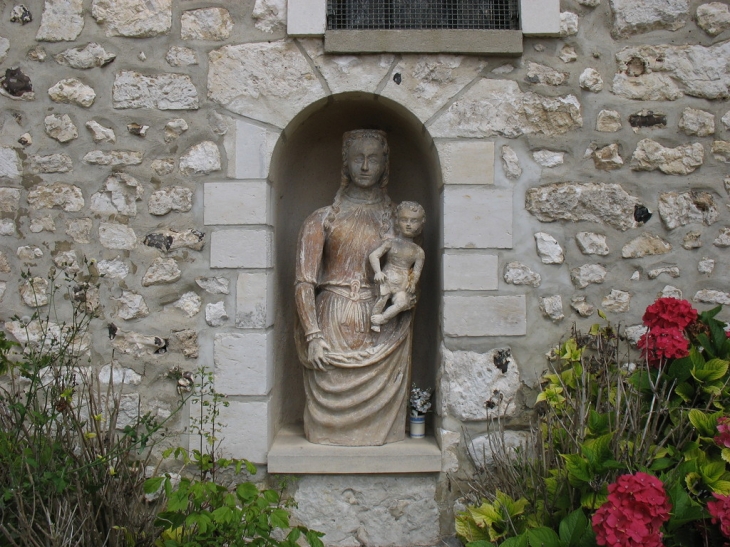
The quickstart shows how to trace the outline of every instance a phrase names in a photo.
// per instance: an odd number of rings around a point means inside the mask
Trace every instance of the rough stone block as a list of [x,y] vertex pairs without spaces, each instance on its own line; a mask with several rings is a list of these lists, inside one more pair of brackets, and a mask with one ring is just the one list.
[[487,141],[460,141],[458,142],[441,142],[437,144],[445,184],[494,184],[494,143]]
[[266,229],[231,229],[229,230],[221,230],[213,232],[211,236],[211,251],[210,264],[212,268],[268,268],[273,266],[272,257],[272,233]]
[[444,300],[444,331],[447,336],[518,336],[526,334],[526,300],[524,295],[502,296],[455,296],[445,295]]
[[270,358],[272,353],[273,333],[249,332],[251,333],[234,333],[216,334],[214,344],[215,386],[217,391],[226,395],[266,395],[271,391],[273,371]]
[[205,183],[204,188],[204,225],[225,225],[268,224],[268,198],[270,188],[266,180],[252,182],[233,182]]
[[226,135],[224,145],[228,159],[228,176],[237,179],[262,179],[268,176],[271,153],[278,136],[265,128],[240,120],[230,120],[229,124],[233,126]]
[[287,34],[290,36],[312,36],[323,35],[326,27],[326,0],[289,0],[287,4]]
[[236,326],[240,328],[265,328],[273,324],[273,308],[271,304],[273,300],[273,274],[269,272],[257,272],[255,273],[242,273],[238,276],[236,292]]
[[559,0],[521,0],[521,24],[523,35],[528,36],[560,36],[560,4]]
[[443,195],[444,205],[444,248],[512,248],[512,191],[508,189],[474,186],[472,187],[445,187]]
[[497,290],[499,281],[498,266],[498,259],[496,255],[470,253],[466,254],[445,253],[443,257],[443,268],[444,290]]

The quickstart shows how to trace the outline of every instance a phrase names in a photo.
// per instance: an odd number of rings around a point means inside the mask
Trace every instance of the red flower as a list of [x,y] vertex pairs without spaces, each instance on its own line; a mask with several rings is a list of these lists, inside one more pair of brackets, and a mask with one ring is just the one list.
[[724,416],[718,419],[717,429],[720,435],[714,437],[714,440],[718,446],[728,448],[730,448],[730,417]]
[[686,357],[689,353],[689,342],[685,337],[682,330],[676,327],[667,328],[665,327],[653,327],[640,338],[637,344],[643,351],[643,355],[649,362],[652,366],[657,366],[662,360]]
[[653,304],[648,307],[642,319],[645,325],[652,329],[657,327],[672,328],[683,330],[697,319],[698,313],[687,300],[681,300],[669,297],[657,299]]
[[662,524],[669,520],[670,503],[661,481],[655,477],[638,471],[635,475],[623,475],[608,487],[609,492],[608,501],[600,507],[592,517],[592,523],[598,545],[605,545],[611,547],[662,547],[662,535],[659,530]]
[[712,518],[712,523],[715,524],[720,523],[721,532],[725,537],[730,539],[730,496],[713,493],[713,496],[719,501],[711,501],[707,503],[707,508]]

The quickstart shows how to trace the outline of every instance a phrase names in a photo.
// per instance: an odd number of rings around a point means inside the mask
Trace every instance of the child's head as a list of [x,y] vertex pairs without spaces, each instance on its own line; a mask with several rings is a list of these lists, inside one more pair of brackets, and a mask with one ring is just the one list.
[[420,234],[425,220],[425,211],[423,207],[416,202],[410,201],[403,201],[396,207],[397,228],[399,233],[408,237],[414,237]]

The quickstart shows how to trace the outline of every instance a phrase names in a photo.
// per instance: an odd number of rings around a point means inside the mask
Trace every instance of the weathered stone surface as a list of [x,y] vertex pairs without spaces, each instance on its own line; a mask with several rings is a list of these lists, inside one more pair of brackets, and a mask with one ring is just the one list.
[[0,219],[0,236],[16,236],[16,229],[15,222],[11,219]]
[[[377,87],[391,68],[395,59],[394,54],[370,55],[325,55],[322,39],[299,39],[301,43],[317,68],[323,75],[333,93],[340,93],[350,91],[375,91]],[[428,59],[424,57],[424,62]],[[405,83],[408,84],[407,77]],[[409,65],[411,69],[415,68]]]
[[659,202],[659,213],[664,225],[669,230],[692,223],[711,225],[717,220],[719,213],[712,194],[705,192],[689,192],[683,193],[671,192],[660,193]]
[[181,278],[182,273],[175,259],[158,257],[154,261],[152,265],[148,268],[142,280],[142,286],[148,287],[152,285],[173,283]]
[[213,141],[204,141],[189,148],[180,158],[179,167],[181,173],[186,174],[194,174],[198,175],[207,174],[221,169],[221,159],[218,147]]
[[503,145],[501,150],[502,166],[508,179],[518,179],[522,173],[522,169],[520,165],[519,159],[515,151],[507,145]]
[[600,73],[595,69],[591,68],[587,68],[579,75],[579,84],[581,88],[593,92],[600,92],[603,88],[604,83]]
[[184,330],[172,331],[168,343],[169,350],[172,352],[178,352],[183,354],[186,358],[197,359],[199,355],[199,348],[197,338],[197,332],[193,330],[185,329]]
[[41,217],[31,218],[29,229],[32,233],[39,233],[43,231],[55,232],[55,223],[53,219],[50,215],[46,215]]
[[144,240],[144,244],[148,246],[153,247],[165,252],[178,249],[187,248],[198,251],[202,249],[204,245],[204,238],[205,234],[195,229],[191,229],[180,231],[171,229],[169,230],[162,230],[148,234]]
[[67,225],[66,234],[72,237],[75,243],[88,244],[89,242],[90,232],[93,223],[91,219],[85,218],[81,219],[77,219],[67,220]]
[[656,235],[646,232],[635,238],[622,247],[622,258],[637,258],[665,254],[672,250],[672,246],[660,237]]
[[715,261],[711,258],[703,257],[697,264],[697,271],[704,274],[711,275],[715,268]]
[[81,270],[78,260],[78,256],[74,250],[62,251],[57,253],[53,258],[54,264],[68,274],[75,274]]
[[76,78],[68,78],[60,81],[53,86],[48,91],[49,97],[55,102],[73,104],[87,108],[93,104],[96,97],[96,94],[94,90]]
[[568,73],[560,72],[550,67],[529,61],[527,63],[527,72],[525,77],[525,81],[531,84],[541,84],[555,86],[562,85],[566,80],[568,76]]
[[194,291],[190,291],[183,294],[177,301],[173,303],[173,307],[174,307],[180,310],[188,317],[194,317],[200,310],[202,302],[201,298]]
[[561,321],[564,317],[563,310],[562,297],[559,295],[552,295],[545,297],[540,297],[539,304],[540,309],[544,316],[557,323]]
[[148,209],[150,214],[158,216],[164,215],[172,211],[187,212],[191,210],[193,197],[192,190],[181,186],[169,186],[153,192],[152,193],[148,202]]
[[202,8],[183,12],[181,19],[181,38],[184,40],[198,40],[219,41],[228,39],[233,28],[233,21],[228,11],[223,8]]
[[725,292],[709,289],[704,289],[696,292],[693,298],[694,302],[698,302],[711,304],[730,305],[730,294]]
[[105,50],[102,46],[95,42],[91,42],[83,46],[79,46],[65,50],[53,57],[59,64],[79,69],[88,69],[105,66],[115,60],[116,55]]
[[121,71],[116,74],[112,90],[113,107],[122,109],[133,108],[156,108],[160,110],[196,110],[199,106],[198,92],[189,75],[183,74],[164,73],[147,75],[134,71]]
[[616,142],[612,144],[598,149],[593,152],[593,159],[596,169],[607,171],[618,169],[622,167],[624,163],[619,153],[619,146]]
[[3,281],[1,282],[0,283],[0,301],[2,301],[2,300],[7,288],[7,283]]
[[133,385],[140,385],[142,381],[142,376],[135,372],[133,369],[120,366],[116,361],[103,366],[100,370],[98,377],[101,384],[111,384],[117,386],[121,386],[122,384]]
[[445,291],[456,290],[496,290],[499,284],[498,259],[497,254],[475,253],[445,252],[443,256],[443,287]]
[[83,158],[83,161],[88,164],[97,165],[109,166],[113,167],[120,166],[138,165],[142,162],[144,155],[142,151],[120,150],[107,151],[101,150],[95,150],[87,153]]
[[91,13],[98,23],[104,25],[107,36],[144,37],[150,37],[168,33],[172,23],[172,0],[93,0]]
[[40,26],[36,35],[36,40],[53,42],[64,41],[73,41],[78,37],[82,30],[84,25],[83,12],[83,0],[45,0],[45,3]]
[[117,329],[115,336],[112,340],[111,344],[115,350],[125,355],[129,355],[135,358],[151,355],[159,352],[165,348],[166,344],[166,340],[161,337],[152,335],[144,335],[140,333],[131,331],[127,332]]
[[508,416],[513,415],[517,410],[515,397],[521,385],[521,380],[517,364],[509,349],[495,349],[485,353],[479,353],[467,351],[451,351],[442,347],[443,361],[439,379],[441,416],[450,416],[463,421],[483,420],[493,413]]
[[209,53],[208,97],[233,112],[282,127],[306,106],[323,96],[324,92],[309,64],[294,43],[289,41],[278,41],[270,43],[254,43],[225,46]]
[[92,132],[92,137],[95,143],[103,142],[116,143],[116,137],[114,132],[111,128],[107,128],[103,126],[94,120],[90,120],[85,124],[88,129]]
[[44,118],[45,131],[48,136],[62,143],[68,142],[74,139],[78,138],[78,132],[76,127],[69,116],[66,114],[60,115],[52,114]]
[[30,173],[37,174],[64,173],[72,170],[73,164],[70,156],[63,154],[53,154],[44,156],[38,155],[32,155],[28,157],[28,169]]
[[48,290],[49,284],[48,280],[40,277],[24,278],[19,284],[19,292],[22,299],[25,304],[30,307],[35,308],[44,306],[48,304]]
[[224,301],[219,301],[219,302],[207,304],[205,310],[205,318],[206,322],[209,326],[216,327],[220,326],[227,322],[229,317],[226,311]]
[[571,307],[582,317],[588,317],[594,313],[595,307],[589,303],[587,301],[585,296],[573,296],[571,299]]
[[654,111],[645,108],[636,113],[630,115],[628,119],[630,125],[635,134],[636,133],[645,128],[652,129],[656,129],[665,128],[667,123],[667,115],[663,112]]
[[111,297],[114,301],[118,302],[118,307],[116,315],[118,317],[125,320],[130,320],[142,318],[149,315],[149,309],[142,295],[128,290],[122,290],[121,296],[117,297]]
[[534,161],[543,167],[550,168],[556,167],[564,163],[564,152],[559,152],[548,150],[537,150],[532,153]]
[[505,430],[500,432],[492,432],[472,438],[467,444],[467,448],[471,460],[480,466],[489,469],[495,465],[495,459],[502,462],[506,459],[513,458],[519,453],[521,457],[530,452],[533,446],[530,442],[528,433],[523,431],[517,431]]
[[711,36],[715,36],[730,28],[730,10],[727,4],[720,2],[710,2],[712,3],[703,4],[697,7],[696,16],[698,26]]
[[109,260],[102,260],[97,263],[97,268],[100,275],[103,275],[108,278],[124,279],[129,273],[129,267],[118,255],[115,259]]
[[34,186],[29,190],[27,199],[30,206],[35,209],[50,209],[56,207],[68,212],[73,212],[80,211],[84,205],[84,199],[80,188],[73,185],[59,182],[51,184],[41,184]]
[[255,272],[243,272],[238,275],[236,287],[236,327],[243,328],[266,328],[273,324],[274,317],[272,304],[273,298],[273,277],[271,273]]
[[581,127],[583,123],[580,103],[574,95],[548,97],[530,92],[522,93],[515,81],[482,79],[470,88],[447,109],[430,127],[433,137],[484,137],[501,136],[513,138],[526,134],[559,135]]
[[526,300],[524,295],[494,296],[480,296],[472,295],[466,296],[452,295],[446,294],[443,299],[444,307],[443,315],[444,331],[447,336],[460,337],[479,336],[520,336],[526,334]]
[[112,249],[121,249],[130,250],[135,248],[137,243],[137,238],[134,230],[130,227],[122,224],[102,222],[99,227],[99,241],[104,247]]
[[5,212],[10,213],[17,212],[20,200],[20,189],[16,188],[0,187],[0,212]]
[[90,209],[94,212],[105,214],[119,214],[131,217],[136,216],[137,212],[136,201],[140,201],[144,194],[144,189],[137,179],[125,173],[119,172],[108,177],[104,183],[103,191],[93,194],[90,199]]
[[[709,47],[698,45],[672,46],[668,45],[643,45],[626,47],[617,53],[618,72],[614,80],[613,92],[628,98],[647,100],[675,100],[684,94],[709,99],[726,98],[730,97],[730,69],[724,61],[730,54],[730,42],[725,41]],[[626,71],[636,75],[631,77]]]
[[714,115],[709,112],[688,107],[684,109],[679,124],[679,128],[683,130],[686,135],[695,135],[701,137],[715,134],[715,128]]
[[169,174],[173,172],[175,168],[175,158],[163,158],[155,160],[151,163],[151,168],[157,175],[162,176]]
[[574,35],[578,33],[578,15],[572,12],[566,12],[560,12],[560,36],[565,37]]
[[661,275],[665,274],[673,278],[676,278],[680,276],[680,272],[678,266],[661,266],[663,267],[654,268],[648,271],[647,276],[650,279],[655,279]]
[[541,282],[541,278],[540,274],[535,272],[527,266],[519,262],[514,261],[506,264],[503,276],[506,283],[517,285],[529,285],[537,288]]
[[39,258],[43,257],[43,251],[39,247],[33,246],[22,246],[18,248],[16,254],[19,259],[24,262],[27,262],[39,259]]
[[271,33],[275,31],[286,27],[287,17],[287,3],[283,0],[256,0],[252,14],[252,17],[255,22],[255,28],[264,32]]
[[574,48],[574,47],[568,45],[564,45],[561,49],[558,56],[563,62],[568,63],[577,61],[578,56]]
[[43,62],[47,59],[47,54],[44,48],[40,45],[36,45],[36,46],[28,50],[27,55],[28,59],[37,62]]
[[585,221],[603,223],[623,231],[637,226],[633,217],[634,206],[638,203],[638,199],[624,191],[620,185],[614,184],[582,183],[571,183],[567,182],[547,185],[529,189],[526,194],[526,209],[542,222],[553,222],[558,220]]
[[164,132],[164,138],[165,142],[171,142],[177,138],[183,133],[188,130],[188,124],[183,118],[177,118],[170,121],[165,125]]
[[6,255],[2,252],[0,250],[0,273],[10,273],[11,271]]
[[166,62],[171,66],[176,67],[198,65],[199,63],[197,55],[195,51],[189,48],[180,46],[171,46],[168,51],[165,57]]
[[5,59],[9,50],[10,46],[10,42],[7,38],[1,37],[0,38],[0,63],[2,63]]
[[17,153],[13,148],[5,147],[0,147],[0,181],[7,182],[20,182],[22,171],[22,167],[20,159]]
[[725,128],[726,129],[730,129],[730,111],[728,111],[721,119],[722,122]]
[[584,288],[590,284],[599,284],[603,283],[607,274],[607,271],[605,267],[599,264],[586,264],[579,267],[571,269],[570,274],[571,280],[576,288]]
[[690,250],[702,247],[702,243],[700,239],[702,233],[694,231],[690,231],[684,236],[682,246],[685,249]]
[[681,299],[683,298],[681,290],[675,287],[670,285],[666,285],[662,290],[658,297],[663,298],[672,298]]
[[605,256],[609,254],[609,248],[607,244],[605,235],[589,232],[580,232],[576,234],[576,242],[581,252],[586,255],[594,255]]
[[629,311],[630,308],[631,294],[625,291],[613,289],[608,295],[604,297],[601,303],[601,309],[608,311],[619,313]]
[[439,507],[436,501],[436,477],[426,475],[398,476],[360,475],[307,475],[298,481],[294,499],[297,506],[292,509],[293,516],[307,526],[325,533],[323,540],[326,545],[337,545],[344,547],[367,544],[388,547],[403,545],[432,545],[439,541]]
[[613,36],[617,38],[659,29],[664,29],[674,31],[684,26],[689,12],[689,4],[687,0],[645,0],[638,2],[631,0],[609,0],[614,17]]
[[712,151],[713,155],[716,160],[721,161],[725,163],[730,163],[730,141],[723,141],[715,140],[712,145]]
[[650,171],[658,169],[663,173],[671,175],[688,175],[704,163],[704,147],[699,143],[681,145],[675,148],[666,148],[657,142],[650,139],[642,139],[633,154],[630,166],[633,171]]
[[622,125],[620,113],[614,110],[601,110],[597,117],[596,130],[602,132],[615,132],[621,129]]
[[222,277],[197,277],[195,280],[197,285],[210,294],[229,294],[229,279]]
[[713,242],[713,245],[723,248],[730,247],[730,228],[725,227],[721,229],[719,234]]
[[539,232],[534,234],[538,254],[543,264],[562,264],[564,260],[564,256],[563,249],[554,237],[544,232]]

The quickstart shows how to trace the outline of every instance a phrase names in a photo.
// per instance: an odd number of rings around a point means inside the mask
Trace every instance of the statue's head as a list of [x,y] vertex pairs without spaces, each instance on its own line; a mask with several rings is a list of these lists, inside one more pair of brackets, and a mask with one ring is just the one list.
[[422,231],[423,225],[425,222],[425,210],[419,203],[412,201],[402,201],[396,208],[396,228],[397,232],[406,237],[417,237]]
[[388,184],[389,174],[389,150],[385,132],[378,130],[355,130],[347,132],[343,135],[342,158],[343,162],[342,173],[342,182],[343,186],[351,183],[364,188],[372,187],[376,184],[383,188]]

